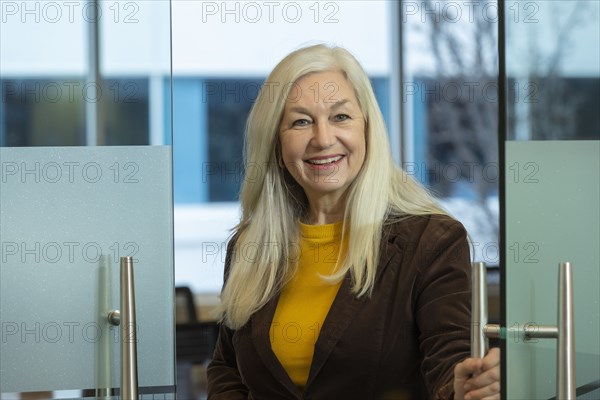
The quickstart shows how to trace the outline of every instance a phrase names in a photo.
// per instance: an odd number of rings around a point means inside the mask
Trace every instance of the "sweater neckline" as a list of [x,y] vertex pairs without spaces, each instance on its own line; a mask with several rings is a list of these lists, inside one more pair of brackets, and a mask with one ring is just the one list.
[[299,221],[300,234],[303,238],[310,239],[336,239],[341,237],[342,231],[343,221],[344,220],[329,224],[317,225],[313,225],[305,224]]

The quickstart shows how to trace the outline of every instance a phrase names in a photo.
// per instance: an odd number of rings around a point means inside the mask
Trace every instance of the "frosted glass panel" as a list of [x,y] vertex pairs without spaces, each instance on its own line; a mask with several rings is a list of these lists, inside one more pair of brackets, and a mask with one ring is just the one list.
[[[569,261],[573,264],[574,319],[576,354],[576,384],[580,387],[600,379],[600,318],[600,252],[600,141],[517,141],[506,143],[505,153],[506,193],[506,321],[508,328],[522,328],[525,323],[540,325],[557,325],[558,262]],[[507,399],[547,399],[556,395],[556,340],[540,339],[535,343],[523,343],[521,336],[508,333],[507,341]]]
[[167,146],[109,147],[0,148],[0,232],[1,246],[0,269],[0,387],[2,392],[23,392],[47,390],[74,390],[119,387],[119,331],[109,326],[106,317],[108,310],[119,308],[119,257],[131,255],[135,258],[135,283],[138,330],[138,359],[139,385],[145,387],[174,387],[173,286],[171,148]]

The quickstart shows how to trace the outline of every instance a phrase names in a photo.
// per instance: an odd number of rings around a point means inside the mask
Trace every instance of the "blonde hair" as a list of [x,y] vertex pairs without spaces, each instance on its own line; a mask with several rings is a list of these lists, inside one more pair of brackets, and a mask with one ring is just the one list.
[[245,164],[246,176],[242,185],[240,196],[242,219],[234,231],[234,241],[229,253],[227,279],[221,295],[221,306],[219,312],[225,324],[232,329],[238,329],[245,325],[251,316],[276,295],[295,272],[298,237],[298,220],[306,215],[308,204],[302,188],[296,183],[287,170],[279,165],[280,151],[278,130],[283,113],[286,99],[292,87],[301,78],[314,72],[341,71],[354,90],[366,122],[366,154],[364,163],[357,177],[348,189],[344,220],[344,231],[348,233],[348,249],[345,259],[335,274],[324,279],[338,281],[349,272],[353,282],[352,290],[357,296],[370,295],[374,285],[384,221],[412,215],[433,214],[445,214],[423,187],[395,165],[391,155],[385,124],[368,77],[356,59],[345,49],[321,44],[300,49],[289,54],[276,66],[265,82],[249,115],[245,137]]

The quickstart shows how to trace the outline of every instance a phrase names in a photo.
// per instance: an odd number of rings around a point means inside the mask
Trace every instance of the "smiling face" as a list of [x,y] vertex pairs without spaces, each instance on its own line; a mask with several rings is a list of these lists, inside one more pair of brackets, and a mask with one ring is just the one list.
[[318,202],[323,200],[330,204],[338,203],[350,185],[355,179],[364,163],[366,150],[365,120],[354,91],[342,73],[337,71],[329,71],[310,74],[298,80],[288,95],[279,129],[282,157],[285,167],[304,190],[312,207]]

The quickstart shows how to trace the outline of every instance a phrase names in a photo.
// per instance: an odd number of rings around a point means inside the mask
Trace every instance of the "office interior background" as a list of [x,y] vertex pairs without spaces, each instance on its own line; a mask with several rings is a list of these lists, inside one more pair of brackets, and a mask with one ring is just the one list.
[[[68,378],[66,386],[56,386],[50,377],[31,387],[22,379],[11,379],[12,361],[44,349],[51,364],[53,344],[62,343],[69,334],[86,325],[64,325],[69,316],[21,322],[14,318],[12,302],[21,297],[11,289],[19,279],[10,267],[18,263],[32,280],[45,267],[44,276],[65,263],[77,269],[68,255],[83,253],[83,262],[101,269],[105,254],[114,265],[119,255],[136,255],[143,275],[143,261],[157,262],[145,296],[154,300],[139,312],[142,319],[159,307],[165,318],[141,332],[160,331],[167,341],[140,342],[140,360],[153,357],[153,351],[165,351],[164,365],[183,359],[167,326],[178,318],[168,307],[177,297],[167,291],[175,286],[190,288],[198,320],[211,321],[210,310],[219,299],[227,240],[239,217],[237,197],[241,182],[249,176],[242,166],[243,136],[247,115],[269,71],[287,52],[320,42],[347,47],[367,70],[385,119],[395,160],[439,198],[443,206],[466,226],[472,240],[472,260],[487,262],[495,309],[500,313],[501,219],[501,177],[522,184],[536,184],[544,172],[532,158],[508,163],[502,161],[498,126],[504,114],[507,140],[518,142],[569,141],[597,145],[600,134],[600,57],[598,47],[600,11],[599,1],[507,1],[504,5],[505,33],[499,38],[499,5],[494,1],[193,1],[189,0],[1,1],[0,56],[0,139],[2,171],[2,297],[0,317],[3,323],[0,399],[28,398],[18,392],[42,392],[52,398],[78,398],[102,381],[106,388],[119,386],[115,371],[98,378],[98,364],[81,367],[84,384]],[[51,233],[63,229],[55,225],[41,238],[36,224],[72,223],[67,217],[46,221],[42,215],[56,212],[55,203],[39,206],[39,214],[15,234],[19,212],[34,213],[30,208],[20,208],[15,189],[32,186],[24,200],[52,191],[53,196],[72,195],[73,219],[80,213],[106,213],[90,220],[102,232],[113,232],[99,220],[120,225],[131,221],[121,239],[96,239],[91,228],[83,238]],[[143,398],[174,398],[175,376],[163,368],[140,367],[140,385],[147,388]],[[505,256],[520,266],[537,263],[544,250],[544,240],[526,239],[506,243]],[[599,349],[592,336],[579,340],[586,366],[577,370],[583,381],[600,380]],[[551,398],[546,380],[551,373],[537,366],[524,393],[535,398]],[[202,387],[188,385],[195,372],[187,363],[178,367],[179,395],[202,397]],[[592,170],[579,170],[577,179],[597,197],[597,153],[592,153]],[[106,288],[79,270],[74,274],[83,281],[82,290],[118,298],[114,288]],[[585,293],[599,286],[597,246],[587,279]],[[598,334],[598,294],[587,305],[593,310],[581,317]],[[97,354],[101,339],[75,343],[81,351]],[[504,80],[500,79],[499,41],[504,44],[506,67]],[[56,278],[78,285],[71,272],[56,272]],[[135,185],[137,192],[125,195],[130,201],[124,205],[115,198]],[[117,363],[119,349],[111,348],[105,366]],[[144,241],[136,230],[149,230],[160,239]],[[118,204],[115,209],[96,209],[94,201]],[[501,113],[501,83],[505,83],[505,114]],[[598,213],[589,216],[596,225],[590,237],[597,237]],[[74,360],[57,361],[57,370],[68,367]],[[137,224],[140,218],[156,214],[162,217]],[[154,209],[148,204],[159,200],[168,205]],[[136,209],[133,216],[123,217],[127,206]],[[32,147],[33,154],[9,153]],[[81,302],[77,294],[63,301]],[[83,146],[89,153],[70,152]],[[35,362],[25,367],[38,372]],[[552,282],[549,297],[557,295]]]

